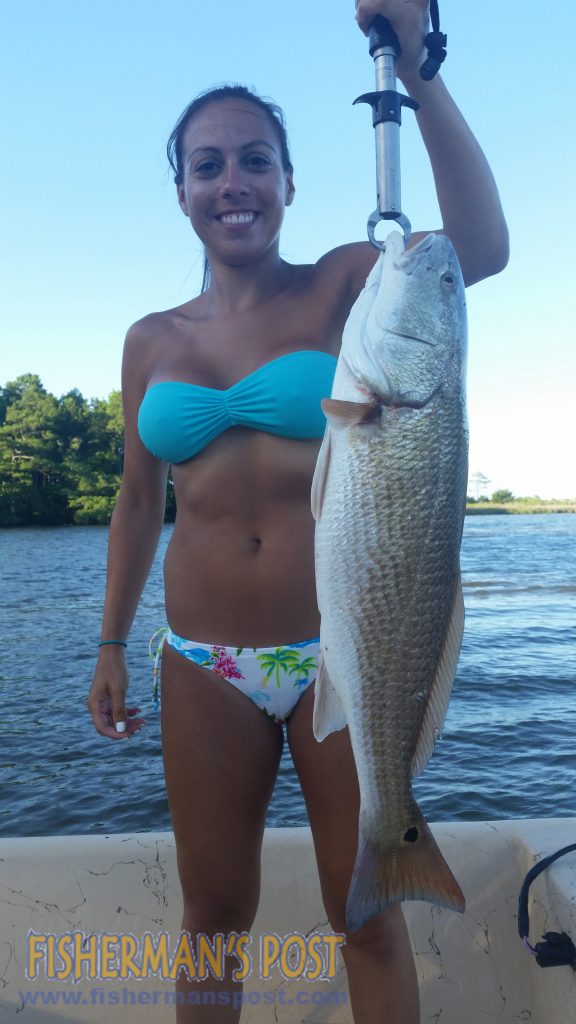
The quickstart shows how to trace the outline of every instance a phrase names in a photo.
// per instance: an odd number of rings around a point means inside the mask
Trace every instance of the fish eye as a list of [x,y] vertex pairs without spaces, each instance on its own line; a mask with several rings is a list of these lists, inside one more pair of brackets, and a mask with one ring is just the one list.
[[456,284],[456,278],[450,273],[448,272],[442,275],[442,280],[444,284],[451,288]]

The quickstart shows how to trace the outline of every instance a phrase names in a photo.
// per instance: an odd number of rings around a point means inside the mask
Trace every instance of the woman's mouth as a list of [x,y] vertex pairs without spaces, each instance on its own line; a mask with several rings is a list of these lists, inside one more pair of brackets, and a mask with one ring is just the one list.
[[254,211],[238,211],[234,212],[229,212],[218,215],[217,218],[220,222],[226,225],[239,225],[243,226],[251,224],[256,218],[258,214]]

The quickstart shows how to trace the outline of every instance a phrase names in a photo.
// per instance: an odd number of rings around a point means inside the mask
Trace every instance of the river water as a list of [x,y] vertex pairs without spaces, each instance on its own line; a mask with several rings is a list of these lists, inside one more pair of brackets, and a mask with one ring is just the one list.
[[[133,701],[142,707],[148,725],[133,742],[111,743],[96,735],[84,706],[96,652],[104,586],[107,528],[101,527],[0,530],[0,561],[2,580],[0,690],[0,836],[109,833],[167,830],[171,827],[163,783],[159,715],[152,710],[147,642],[152,631],[164,624],[161,564],[172,527],[166,527],[130,638],[128,653]],[[443,735],[427,770],[415,784],[416,795],[429,821],[571,816],[575,814],[576,770],[576,515],[480,515],[466,518],[462,554],[466,618],[464,643]],[[270,826],[305,825],[306,814],[289,753],[286,748],[268,818]]]

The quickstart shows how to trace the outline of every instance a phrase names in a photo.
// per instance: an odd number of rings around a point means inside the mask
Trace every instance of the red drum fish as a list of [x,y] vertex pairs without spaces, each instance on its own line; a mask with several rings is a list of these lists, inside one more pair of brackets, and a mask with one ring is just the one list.
[[462,911],[465,899],[440,851],[412,793],[411,778],[426,766],[444,721],[461,645],[464,617],[459,560],[467,484],[467,427],[465,394],[466,312],[464,284],[454,248],[446,236],[430,234],[406,251],[400,234],[392,233],[346,323],[331,397],[321,403],[328,420],[311,490],[316,527],[316,579],[321,622],[321,662],[315,686],[314,731],[317,740],[348,726],[360,788],[358,852],[347,903],[347,925],[354,931],[392,903],[418,898]]

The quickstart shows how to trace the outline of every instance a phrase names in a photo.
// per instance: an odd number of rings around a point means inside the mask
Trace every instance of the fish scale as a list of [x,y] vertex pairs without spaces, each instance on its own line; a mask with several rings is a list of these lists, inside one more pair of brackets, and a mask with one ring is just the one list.
[[391,903],[417,897],[462,910],[465,899],[441,855],[410,790],[413,768],[423,769],[444,719],[461,640],[463,616],[459,571],[459,558],[467,480],[467,435],[463,378],[466,337],[464,286],[452,245],[446,237],[431,235],[405,253],[399,236],[391,236],[346,324],[331,400],[323,403],[329,421],[313,481],[313,510],[316,517],[316,574],[321,623],[322,662],[316,685],[314,727],[318,740],[347,724],[356,765],[361,797],[357,859],[347,905],[347,925],[354,930]]

